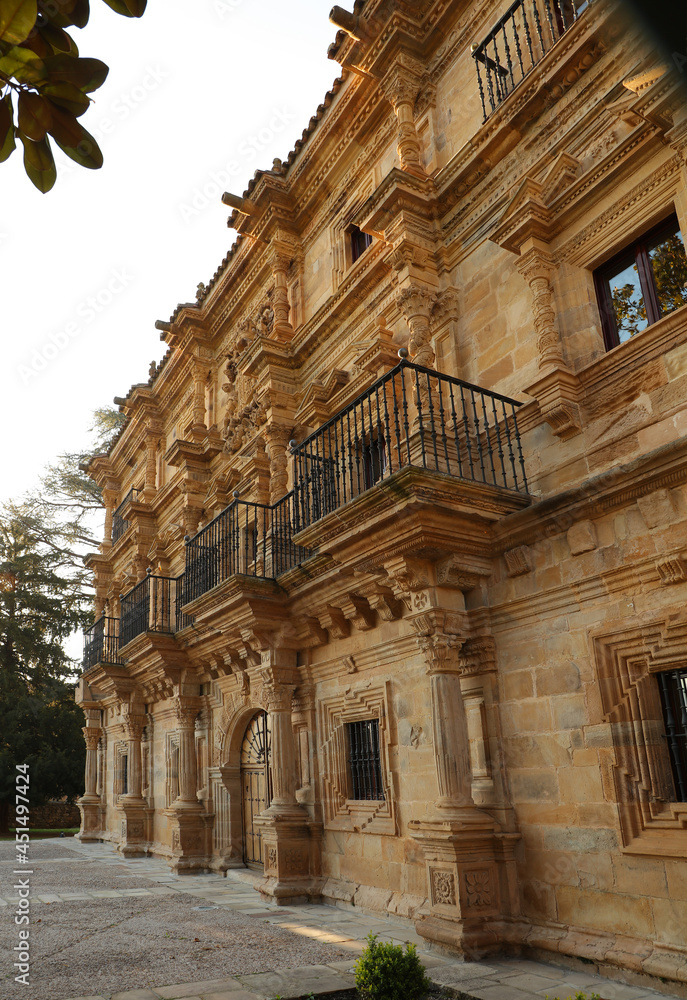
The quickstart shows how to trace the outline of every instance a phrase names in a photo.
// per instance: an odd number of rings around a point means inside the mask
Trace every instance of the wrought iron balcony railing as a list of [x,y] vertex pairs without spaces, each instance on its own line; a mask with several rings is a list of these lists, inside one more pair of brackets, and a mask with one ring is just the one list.
[[177,618],[178,605],[177,598],[177,579],[150,574],[121,598],[119,637],[120,649],[139,635],[147,632],[174,633],[180,628]]
[[232,503],[192,538],[187,541],[185,578],[183,586],[185,603],[191,602],[232,575],[239,574],[255,577],[273,579],[306,558],[306,551],[292,542],[294,527],[294,493],[289,493],[272,506],[240,500],[237,496]]
[[476,68],[484,122],[515,88],[542,59],[574,22],[588,5],[587,0],[516,0],[481,43],[473,45],[472,52]]
[[122,512],[125,506],[129,501],[134,499],[142,491],[138,488],[131,488],[122,501],[114,511],[112,519],[112,529],[111,538],[113,545],[125,532],[129,526],[129,521],[122,516]]
[[175,633],[191,624],[194,618],[183,611],[187,605],[235,574],[273,580],[303,562],[311,553],[292,541],[295,534],[404,468],[415,467],[520,493],[528,492],[516,413],[519,401],[403,360],[299,445],[293,445],[294,489],[274,505],[243,501],[237,495],[227,507],[192,538],[187,539],[185,572],[176,579],[149,575],[122,598],[118,641],[121,648],[143,632]]
[[123,662],[119,655],[119,620],[111,617],[101,616],[89,629],[84,630],[84,649],[82,663],[84,671],[99,663],[114,664],[119,664]]
[[517,401],[460,380],[401,360],[397,366],[294,449],[295,530],[303,529],[406,466],[413,466],[520,492],[528,492],[516,415]]

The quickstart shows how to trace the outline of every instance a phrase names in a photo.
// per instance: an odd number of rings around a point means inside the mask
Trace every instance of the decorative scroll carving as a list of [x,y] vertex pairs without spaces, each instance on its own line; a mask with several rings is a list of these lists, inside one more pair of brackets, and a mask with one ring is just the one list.
[[430,314],[433,303],[432,291],[416,284],[412,284],[402,289],[397,293],[396,302],[408,325],[410,333],[409,352],[414,363],[427,367],[433,367],[435,360],[435,355],[431,345]]
[[559,333],[556,327],[553,300],[553,293],[550,282],[551,275],[555,269],[555,263],[551,254],[538,247],[529,250],[520,257],[517,262],[518,269],[530,286],[532,293],[533,322],[537,336],[537,346],[539,354],[538,365],[541,370],[548,367],[561,367],[565,364],[560,343]]
[[504,557],[506,564],[508,577],[513,577],[526,574],[531,571],[532,565],[529,546],[519,546],[504,552]]
[[687,579],[687,564],[681,556],[672,556],[661,559],[656,562],[656,569],[659,575],[662,584],[667,585],[677,584],[683,582]]

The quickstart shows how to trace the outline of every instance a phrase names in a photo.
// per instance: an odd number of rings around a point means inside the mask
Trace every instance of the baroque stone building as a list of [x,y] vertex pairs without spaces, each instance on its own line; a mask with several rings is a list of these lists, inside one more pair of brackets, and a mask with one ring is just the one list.
[[407,916],[430,941],[474,955],[500,948],[529,948],[659,977],[671,988],[687,981],[687,535],[686,506],[687,264],[681,232],[687,224],[687,118],[677,75],[610,0],[488,0],[357,0],[353,13],[334,7],[337,36],[328,53],[343,69],[288,158],[255,175],[242,196],[224,194],[238,238],[207,286],[158,327],[168,352],[119,402],[127,421],[109,452],[88,464],[108,510],[102,551],[89,557],[97,593],[97,621],[87,634],[78,699],[86,715],[87,763],[81,838],[112,840],[124,854],[157,853],[179,870],[252,866],[265,872],[259,891],[278,900],[322,900]]

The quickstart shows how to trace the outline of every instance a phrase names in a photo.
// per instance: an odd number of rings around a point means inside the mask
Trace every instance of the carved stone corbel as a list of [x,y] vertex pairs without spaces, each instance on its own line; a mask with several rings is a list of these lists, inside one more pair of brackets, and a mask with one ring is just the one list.
[[414,123],[414,111],[415,101],[422,84],[422,73],[413,66],[397,61],[382,82],[382,90],[391,103],[397,118],[398,130],[398,153],[402,170],[424,177],[425,173],[422,165],[421,144]]

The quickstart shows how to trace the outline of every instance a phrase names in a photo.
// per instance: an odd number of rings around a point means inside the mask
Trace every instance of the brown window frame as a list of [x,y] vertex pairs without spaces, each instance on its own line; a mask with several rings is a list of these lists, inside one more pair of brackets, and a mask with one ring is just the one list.
[[652,325],[666,315],[662,312],[659,301],[647,248],[649,242],[661,235],[673,235],[682,229],[677,216],[674,212],[594,271],[594,283],[606,349],[610,350],[621,344],[611,294],[609,280],[620,268],[636,264],[647,317],[647,327]]

